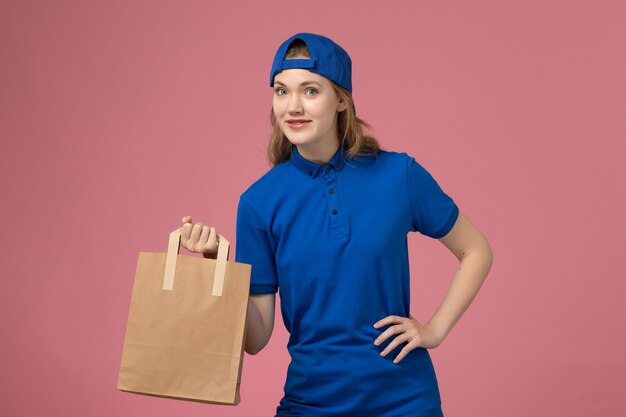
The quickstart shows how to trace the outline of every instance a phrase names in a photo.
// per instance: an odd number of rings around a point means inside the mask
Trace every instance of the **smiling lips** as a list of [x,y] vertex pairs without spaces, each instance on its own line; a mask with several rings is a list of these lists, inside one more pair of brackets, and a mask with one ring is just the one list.
[[293,129],[299,129],[305,126],[307,126],[310,121],[311,120],[297,119],[292,119],[287,121],[288,126]]

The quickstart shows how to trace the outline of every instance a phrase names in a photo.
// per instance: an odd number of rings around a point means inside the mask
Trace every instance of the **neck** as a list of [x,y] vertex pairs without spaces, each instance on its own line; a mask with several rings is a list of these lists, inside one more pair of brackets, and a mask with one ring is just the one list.
[[329,144],[314,144],[296,145],[298,151],[302,157],[312,162],[322,165],[328,163],[339,148],[339,141],[337,140]]

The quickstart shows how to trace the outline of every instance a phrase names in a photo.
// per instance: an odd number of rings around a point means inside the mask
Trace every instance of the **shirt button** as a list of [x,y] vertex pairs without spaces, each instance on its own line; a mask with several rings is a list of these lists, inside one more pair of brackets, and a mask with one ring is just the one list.
[[333,215],[337,214],[337,210],[332,210],[332,213]]
[[325,170],[325,173],[329,173],[330,171],[329,167],[328,169],[327,167]]
[[334,189],[330,188],[332,189],[329,189],[329,193],[332,194],[334,194]]

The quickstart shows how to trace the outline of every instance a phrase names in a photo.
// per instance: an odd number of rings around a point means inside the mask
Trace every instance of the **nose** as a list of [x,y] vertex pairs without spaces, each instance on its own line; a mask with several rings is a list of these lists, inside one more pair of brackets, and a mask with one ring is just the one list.
[[301,97],[297,94],[292,94],[289,99],[288,106],[288,112],[291,113],[301,113],[302,111],[302,102]]

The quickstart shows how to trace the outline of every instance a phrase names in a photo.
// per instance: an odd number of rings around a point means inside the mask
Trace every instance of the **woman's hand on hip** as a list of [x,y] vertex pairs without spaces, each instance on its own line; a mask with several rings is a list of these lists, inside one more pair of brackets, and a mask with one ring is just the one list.
[[385,325],[394,324],[386,329],[373,343],[377,346],[393,335],[397,335],[381,353],[382,357],[396,348],[400,343],[407,342],[405,346],[395,358],[393,363],[398,363],[412,350],[418,347],[428,348],[434,348],[440,345],[442,339],[432,325],[419,323],[416,319],[411,316],[408,318],[394,315],[390,315],[378,321],[374,325],[375,328],[379,328]]

